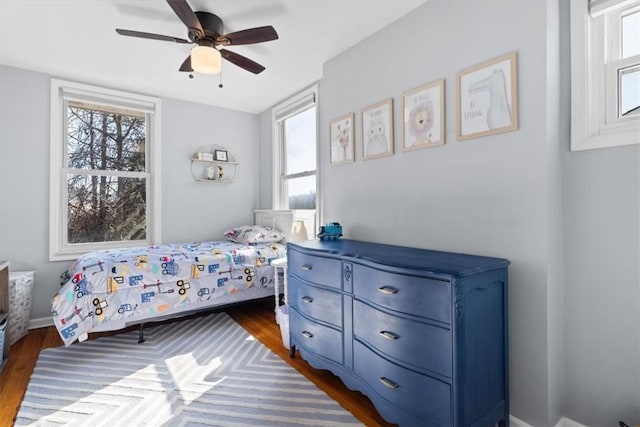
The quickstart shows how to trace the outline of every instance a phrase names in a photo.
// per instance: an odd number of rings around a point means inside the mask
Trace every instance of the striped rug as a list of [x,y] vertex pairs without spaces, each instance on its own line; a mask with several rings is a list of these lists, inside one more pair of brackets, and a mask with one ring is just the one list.
[[137,332],[133,331],[69,346],[42,350],[19,411],[15,425],[60,426],[245,426],[322,425],[326,426],[361,425],[353,416],[248,333],[225,313],[214,313],[206,316],[145,328],[146,343],[137,344]]

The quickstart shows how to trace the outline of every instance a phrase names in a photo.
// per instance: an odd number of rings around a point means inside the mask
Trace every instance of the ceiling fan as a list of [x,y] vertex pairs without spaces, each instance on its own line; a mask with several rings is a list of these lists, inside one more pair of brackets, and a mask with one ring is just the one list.
[[258,74],[265,70],[265,67],[239,54],[220,47],[260,43],[278,39],[278,34],[272,26],[257,27],[230,33],[223,35],[223,23],[221,18],[214,14],[206,12],[194,12],[185,0],[167,0],[168,4],[188,29],[188,39],[130,30],[116,29],[118,35],[166,41],[184,44],[195,44],[190,53],[178,70],[184,72],[199,72],[207,74],[215,74],[220,72],[222,58],[254,74]]

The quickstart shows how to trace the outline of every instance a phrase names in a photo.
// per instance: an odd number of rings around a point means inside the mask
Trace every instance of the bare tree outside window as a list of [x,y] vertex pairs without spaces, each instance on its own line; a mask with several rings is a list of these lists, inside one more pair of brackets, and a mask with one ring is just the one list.
[[147,235],[146,203],[147,199],[146,118],[142,113],[69,101],[67,111],[67,140],[66,149],[67,175],[67,237],[69,243],[82,243],[139,240],[145,240]]

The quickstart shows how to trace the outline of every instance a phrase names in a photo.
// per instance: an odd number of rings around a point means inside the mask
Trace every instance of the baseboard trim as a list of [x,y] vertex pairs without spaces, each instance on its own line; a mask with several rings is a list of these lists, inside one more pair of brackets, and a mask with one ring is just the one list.
[[28,328],[29,330],[34,329],[49,327],[54,325],[52,317],[44,317],[42,318],[30,319]]
[[[586,427],[586,426],[577,422],[572,420],[565,417],[562,417],[555,425],[554,427]],[[529,424],[517,418],[510,414],[510,427],[534,427]]]
[[556,424],[554,427],[586,427],[586,426],[573,420],[569,419],[565,417],[562,417]]
[[509,418],[509,423],[510,427],[532,427],[531,425],[527,423],[512,415],[510,415]]

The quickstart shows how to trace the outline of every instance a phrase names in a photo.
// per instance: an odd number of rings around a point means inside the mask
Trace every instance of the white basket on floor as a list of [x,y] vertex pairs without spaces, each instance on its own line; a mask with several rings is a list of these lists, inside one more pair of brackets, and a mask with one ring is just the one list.
[[283,344],[286,349],[290,349],[290,343],[289,320],[289,305],[280,305],[276,310],[276,320],[280,327]]
[[0,366],[1,366],[4,360],[4,347],[5,335],[6,331],[7,319],[6,315],[4,315],[0,314]]
[[9,344],[13,344],[26,335],[28,332],[32,303],[35,276],[35,272],[31,271],[18,271],[14,272],[10,272],[9,283],[9,327],[6,332],[9,338]]

